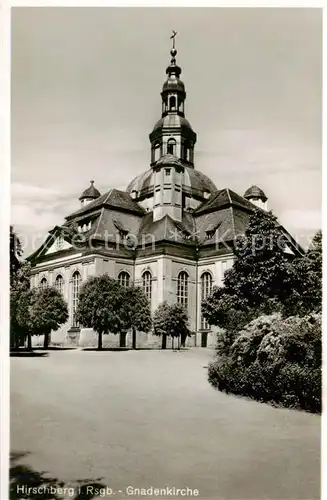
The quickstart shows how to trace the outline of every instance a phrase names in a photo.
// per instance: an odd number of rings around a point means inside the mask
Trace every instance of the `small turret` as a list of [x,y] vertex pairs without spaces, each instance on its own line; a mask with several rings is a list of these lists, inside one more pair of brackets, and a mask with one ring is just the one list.
[[94,182],[92,179],[90,182],[90,187],[85,190],[79,198],[82,207],[86,206],[89,203],[101,196],[100,192],[94,187]]
[[255,185],[254,185],[249,188],[246,191],[243,196],[246,199],[258,207],[264,210],[267,210],[267,197],[262,189]]

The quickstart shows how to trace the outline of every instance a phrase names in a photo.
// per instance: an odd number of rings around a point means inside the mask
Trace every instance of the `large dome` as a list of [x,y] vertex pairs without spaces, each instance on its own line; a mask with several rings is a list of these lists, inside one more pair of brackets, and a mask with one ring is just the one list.
[[[215,185],[205,174],[196,170],[192,167],[184,166],[184,176],[183,189],[189,193],[197,196],[204,197],[204,193],[212,193],[218,190]],[[137,197],[142,194],[146,194],[154,189],[154,173],[151,168],[142,174],[134,178],[128,186],[127,190],[131,195],[133,191],[137,193]],[[161,162],[162,164],[173,165],[177,162],[181,163],[179,160],[171,155],[164,155],[157,163]],[[173,159],[167,158],[171,156]]]

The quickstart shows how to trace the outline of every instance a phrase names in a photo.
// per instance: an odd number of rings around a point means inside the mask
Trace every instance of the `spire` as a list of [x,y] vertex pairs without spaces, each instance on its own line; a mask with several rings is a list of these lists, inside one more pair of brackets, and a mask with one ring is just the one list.
[[176,60],[177,51],[175,44],[175,39],[177,32],[173,30],[173,34],[169,37],[172,41],[172,47],[170,51],[171,59],[170,64],[166,69],[167,78],[163,85],[161,94],[162,102],[162,109],[161,118],[155,125],[150,135],[151,149],[151,165],[154,165],[160,157],[167,154],[175,156],[189,166],[193,166],[193,159],[194,145],[196,141],[196,135],[192,129],[191,125],[185,117],[185,103],[186,95],[184,83],[180,80],[181,68],[177,65]]
[[171,56],[171,61],[170,66],[167,67],[166,72],[169,77],[175,75],[178,79],[182,71],[180,67],[176,65],[176,59],[177,51],[175,47],[175,38],[178,33],[177,32],[173,30],[173,35],[169,38],[172,39],[172,48],[170,52]]

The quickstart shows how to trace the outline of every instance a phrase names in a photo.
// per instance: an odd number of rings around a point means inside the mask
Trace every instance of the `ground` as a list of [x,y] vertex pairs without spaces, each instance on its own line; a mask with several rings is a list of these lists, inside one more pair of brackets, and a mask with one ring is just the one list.
[[183,352],[161,351],[139,351],[103,352],[75,350],[50,351],[48,357],[11,357],[11,448],[14,453],[29,453],[21,458],[21,462],[39,472],[45,471],[70,485],[77,480],[97,480],[113,489],[117,499],[134,498],[126,495],[126,487],[187,487],[199,490],[201,499],[319,499],[320,473],[320,416],[277,408],[217,392],[207,382],[207,364],[213,353],[210,349],[194,348]]

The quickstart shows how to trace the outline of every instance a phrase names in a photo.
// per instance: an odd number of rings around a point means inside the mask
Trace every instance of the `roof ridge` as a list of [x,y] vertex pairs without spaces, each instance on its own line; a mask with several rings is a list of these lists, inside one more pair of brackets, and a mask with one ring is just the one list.
[[103,216],[104,211],[104,207],[102,207],[98,221],[97,227],[96,230],[94,234],[96,235],[100,225],[100,222]]

